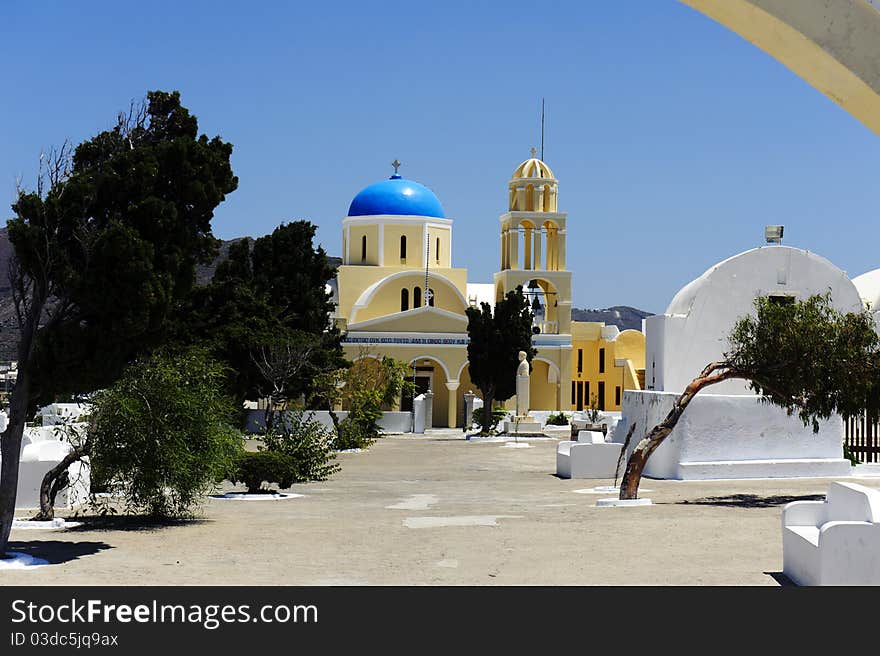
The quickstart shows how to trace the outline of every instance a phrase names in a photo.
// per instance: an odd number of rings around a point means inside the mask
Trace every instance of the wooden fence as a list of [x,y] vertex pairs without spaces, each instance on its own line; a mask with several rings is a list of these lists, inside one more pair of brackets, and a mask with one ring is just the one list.
[[875,463],[880,462],[880,422],[877,417],[869,417],[863,416],[845,421],[845,443],[852,454],[863,463]]

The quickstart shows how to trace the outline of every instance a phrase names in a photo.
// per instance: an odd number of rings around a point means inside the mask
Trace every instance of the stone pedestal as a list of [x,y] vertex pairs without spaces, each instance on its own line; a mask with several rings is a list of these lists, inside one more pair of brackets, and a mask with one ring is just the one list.
[[513,421],[504,421],[505,427],[504,432],[508,434],[540,434],[542,431],[541,423],[530,416],[526,416]]
[[466,431],[470,430],[473,424],[474,402],[476,395],[471,392],[468,392],[463,395],[465,403],[465,411],[464,430]]
[[516,417],[523,417],[528,415],[529,407],[530,380],[528,375],[517,375],[516,382]]
[[432,390],[428,389],[425,393],[425,429],[431,429],[433,426],[433,402],[434,394]]

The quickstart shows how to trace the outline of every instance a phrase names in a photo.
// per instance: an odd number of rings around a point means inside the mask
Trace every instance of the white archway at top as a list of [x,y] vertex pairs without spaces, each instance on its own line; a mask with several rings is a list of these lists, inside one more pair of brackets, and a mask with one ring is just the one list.
[[876,0],[825,0],[821,2],[766,0],[679,0],[729,29],[771,56],[837,104],[875,133],[880,135],[880,68],[876,63],[880,58],[880,9]]
[[442,382],[452,381],[453,380],[458,380],[450,378],[449,372],[445,364],[435,356],[426,354],[409,359],[408,363],[411,364],[415,363],[419,360],[428,360],[435,363],[439,365],[445,374],[446,380]]
[[[349,323],[357,323],[356,318],[359,310],[366,308],[378,292],[381,289],[394,281],[407,276],[419,275],[423,273],[417,270],[405,270],[390,275],[374,283],[365,289],[352,307]],[[463,315],[468,305],[467,301],[462,293],[453,283],[449,278],[437,273],[429,272],[430,281],[438,280],[452,290],[461,303],[461,312]]]
[[[561,380],[561,371],[558,365],[552,361],[548,359],[541,357],[537,356],[532,359],[532,362],[536,361],[540,361],[545,363],[549,365],[549,371],[554,372],[556,380],[552,382],[559,383]],[[549,379],[547,383],[550,383]]]

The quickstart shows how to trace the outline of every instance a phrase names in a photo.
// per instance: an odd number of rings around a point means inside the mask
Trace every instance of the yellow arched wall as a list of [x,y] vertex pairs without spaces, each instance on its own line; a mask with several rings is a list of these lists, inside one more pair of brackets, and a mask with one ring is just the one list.
[[880,134],[880,43],[880,13],[863,0],[728,0],[679,0],[722,24],[771,56],[843,108],[876,134]]
[[[367,306],[358,310],[356,318],[357,323],[396,313],[401,311],[401,291],[405,286],[409,291],[409,309],[413,309],[413,291],[415,287],[423,288],[425,281],[424,274],[414,272],[407,275],[400,276],[381,285]],[[465,307],[456,289],[446,282],[435,277],[429,280],[430,289],[434,291],[434,307],[464,315]],[[425,305],[424,290],[421,305]]]
[[546,362],[534,359],[531,363],[530,392],[530,410],[553,410],[557,408],[557,388],[556,383],[548,383],[548,376],[550,369],[550,365]]

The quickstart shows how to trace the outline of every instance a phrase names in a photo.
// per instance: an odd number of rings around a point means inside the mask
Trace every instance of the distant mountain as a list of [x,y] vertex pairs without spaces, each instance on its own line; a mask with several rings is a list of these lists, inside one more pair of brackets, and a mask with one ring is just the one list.
[[[3,227],[0,231],[0,361],[7,361],[16,359],[16,351],[19,335],[11,289],[9,284],[7,272],[13,251],[9,241],[7,228]],[[245,239],[253,241],[252,237],[241,237],[221,242],[218,255],[209,265],[198,265],[196,269],[196,281],[198,285],[205,285],[210,282],[219,263],[226,259],[231,245]],[[341,263],[341,258],[335,257],[328,257],[332,266],[337,268]]]
[[604,309],[572,309],[572,321],[603,322],[607,325],[616,325],[622,331],[627,329],[642,330],[642,319],[655,314],[628,306],[614,306]]

